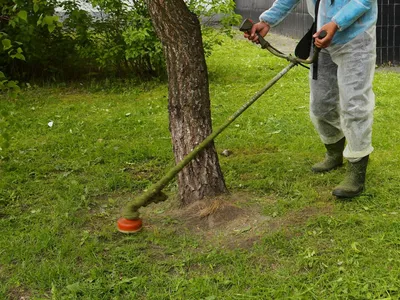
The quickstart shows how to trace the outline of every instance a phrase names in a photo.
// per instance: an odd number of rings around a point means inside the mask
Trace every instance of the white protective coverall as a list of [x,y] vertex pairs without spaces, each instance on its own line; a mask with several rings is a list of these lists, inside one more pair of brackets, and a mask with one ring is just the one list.
[[320,52],[318,63],[318,80],[313,80],[310,74],[310,113],[311,119],[324,144],[331,144],[335,143],[345,136],[348,143],[343,154],[350,162],[355,162],[371,153],[373,149],[371,141],[372,135],[373,112],[375,103],[375,96],[372,90],[372,83],[375,71],[376,51],[375,25],[365,32],[360,34],[349,42],[343,45],[338,44],[330,46]]
[[[376,51],[376,38],[375,27],[377,15],[377,5],[376,0],[335,0],[333,4],[330,0],[321,0],[319,8],[317,30],[327,23],[333,20],[339,26],[339,30],[335,35],[331,45],[320,52],[318,63],[318,80],[312,80],[312,70],[310,74],[310,113],[311,119],[321,139],[324,144],[334,144],[345,136],[347,141],[347,145],[342,155],[351,162],[356,162],[368,155],[373,151],[371,140],[372,136],[373,113],[375,102],[375,96],[372,90],[372,83],[375,71]],[[272,7],[260,16],[260,20],[275,26],[298,4],[299,0],[277,0]],[[314,14],[315,0],[307,0],[308,7],[310,14]]]

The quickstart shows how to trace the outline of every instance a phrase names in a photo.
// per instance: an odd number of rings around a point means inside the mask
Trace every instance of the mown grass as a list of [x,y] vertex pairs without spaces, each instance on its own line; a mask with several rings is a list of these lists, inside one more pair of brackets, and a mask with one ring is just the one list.
[[[114,88],[85,84],[79,88],[58,87],[29,89],[17,100],[1,100],[0,105],[11,113],[11,147],[0,152],[0,298],[11,299],[323,299],[399,299],[400,293],[399,152],[400,129],[398,122],[400,111],[398,107],[400,74],[388,72],[377,72],[375,82],[377,101],[374,128],[374,151],[368,171],[367,190],[362,196],[350,201],[337,201],[329,192],[343,178],[344,168],[322,175],[310,173],[310,165],[322,158],[324,150],[308,118],[308,93],[307,70],[297,67],[282,79],[216,140],[217,150],[230,149],[233,154],[220,160],[227,185],[233,195],[239,195],[243,200],[235,203],[245,209],[250,207],[266,221],[257,229],[253,225],[240,231],[225,230],[219,236],[206,228],[199,234],[170,212],[177,209],[173,197],[176,190],[175,183],[171,183],[165,191],[172,196],[167,203],[155,205],[146,210],[144,231],[135,235],[123,235],[116,231],[115,224],[123,205],[164,174],[173,164],[168,128],[166,83],[153,82],[137,86],[121,85]],[[208,61],[214,127],[221,123],[287,64],[248,43],[236,40],[226,40],[222,46],[217,46]]]

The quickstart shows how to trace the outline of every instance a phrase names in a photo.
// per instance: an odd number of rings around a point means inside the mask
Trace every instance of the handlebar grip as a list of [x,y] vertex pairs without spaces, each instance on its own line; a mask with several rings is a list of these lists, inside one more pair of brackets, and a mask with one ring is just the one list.
[[249,19],[245,19],[242,23],[239,29],[240,31],[245,32],[250,31],[253,25],[253,22]]
[[327,32],[324,30],[323,30],[319,33],[318,38],[318,39],[322,39],[326,37],[327,36]]
[[[240,31],[245,32],[250,32],[254,24],[251,19],[245,19],[242,23],[240,27],[239,28]],[[257,31],[256,34],[258,38],[260,44],[264,49],[268,44],[268,43]]]
[[[295,64],[310,64],[316,62],[319,53],[321,49],[316,47],[314,47],[315,50],[312,58],[303,59],[284,54],[284,53],[273,47],[257,32],[256,33],[260,44],[263,49],[266,49],[276,56],[286,59],[291,62]],[[242,23],[239,28],[240,31],[250,33],[251,30],[254,24],[250,19],[245,19]],[[323,30],[318,34],[318,39],[324,39],[327,35],[327,31]],[[310,33],[310,38],[312,37],[312,33]],[[311,45],[311,40],[310,43]]]

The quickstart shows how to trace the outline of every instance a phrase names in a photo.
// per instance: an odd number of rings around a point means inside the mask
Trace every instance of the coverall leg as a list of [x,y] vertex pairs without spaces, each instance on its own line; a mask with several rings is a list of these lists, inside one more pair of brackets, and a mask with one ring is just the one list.
[[347,141],[347,145],[342,155],[351,162],[356,162],[373,152],[372,141],[373,112],[375,104],[375,96],[372,90],[372,83],[375,69],[376,51],[375,26],[343,45],[332,45],[321,51],[318,62],[318,80],[313,80],[310,73],[310,113],[311,119],[321,139],[324,144],[331,144],[335,143],[345,136]]

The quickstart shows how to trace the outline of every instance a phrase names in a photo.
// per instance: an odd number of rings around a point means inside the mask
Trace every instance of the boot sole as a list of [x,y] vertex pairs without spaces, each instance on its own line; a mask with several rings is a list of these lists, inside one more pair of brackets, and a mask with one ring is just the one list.
[[317,169],[311,168],[311,171],[314,173],[326,173],[337,169],[343,166],[343,164],[339,164],[341,165],[338,165],[334,167],[327,169]]
[[364,189],[363,187],[361,190],[354,192],[350,192],[339,190],[334,190],[332,191],[332,195],[336,196],[338,198],[353,198],[358,196],[361,195]]

